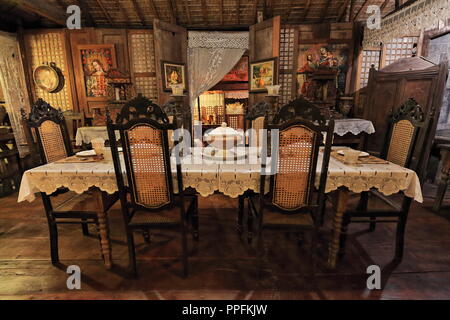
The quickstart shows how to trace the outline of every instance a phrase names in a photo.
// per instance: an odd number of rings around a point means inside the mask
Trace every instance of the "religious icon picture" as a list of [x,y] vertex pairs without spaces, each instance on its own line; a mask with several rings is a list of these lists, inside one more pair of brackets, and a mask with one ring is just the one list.
[[172,85],[181,85],[183,90],[187,89],[186,88],[185,66],[184,64],[162,61],[162,71],[163,91],[172,91]]
[[115,46],[111,44],[103,44],[101,45],[81,45],[77,47],[80,50],[81,62],[84,75],[86,96],[95,98],[108,96],[107,90],[108,82],[106,76],[108,72],[111,68],[116,68]]
[[275,58],[254,62],[250,64],[250,91],[255,92],[262,92],[267,90],[265,86],[271,86],[277,84],[276,62],[276,58]]

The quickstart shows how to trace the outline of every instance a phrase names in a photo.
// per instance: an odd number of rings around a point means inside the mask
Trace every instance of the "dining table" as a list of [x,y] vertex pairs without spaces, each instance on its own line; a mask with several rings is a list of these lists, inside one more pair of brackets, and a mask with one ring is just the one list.
[[[340,247],[341,235],[347,231],[342,228],[343,214],[347,209],[349,194],[367,191],[373,188],[387,196],[397,193],[401,191],[407,196],[419,202],[423,201],[420,182],[416,173],[411,170],[389,162],[361,164],[347,164],[335,157],[330,157],[325,193],[336,192],[337,198],[332,226],[332,233],[329,249],[327,265],[331,268],[336,268]],[[102,252],[106,267],[111,268],[112,260],[107,213],[100,208],[102,194],[112,194],[118,191],[113,163],[105,160],[97,162],[74,163],[58,162],[51,163],[28,170],[23,175],[18,197],[18,202],[35,200],[35,194],[39,192],[51,194],[59,188],[64,187],[79,194],[90,191],[96,199]],[[229,161],[221,161],[206,159],[202,147],[191,148],[190,153],[181,158],[181,164],[184,188],[194,188],[199,195],[206,197],[219,192],[231,198],[237,198],[249,190],[258,193],[260,184],[261,168],[261,162],[258,149],[248,148],[247,155],[244,159]],[[323,155],[319,152],[315,185],[319,185],[320,173]],[[174,181],[176,181],[176,159],[172,155],[171,159]],[[122,160],[122,174],[126,177],[124,164]],[[333,147],[334,151],[342,149],[347,147]],[[270,164],[270,158],[266,162]]]

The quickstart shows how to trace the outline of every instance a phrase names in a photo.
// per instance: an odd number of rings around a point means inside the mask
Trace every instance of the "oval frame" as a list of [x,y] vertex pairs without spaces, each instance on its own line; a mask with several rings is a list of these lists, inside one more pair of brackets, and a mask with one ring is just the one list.
[[[60,78],[58,72],[51,66],[45,65],[41,65],[37,67],[36,67],[33,72],[33,80],[36,85],[43,90],[50,93],[55,91],[59,86],[60,82]],[[50,71],[51,75],[53,76],[55,80],[55,84],[51,87],[47,87],[43,85],[37,81],[37,73],[41,71],[41,70],[45,70]]]

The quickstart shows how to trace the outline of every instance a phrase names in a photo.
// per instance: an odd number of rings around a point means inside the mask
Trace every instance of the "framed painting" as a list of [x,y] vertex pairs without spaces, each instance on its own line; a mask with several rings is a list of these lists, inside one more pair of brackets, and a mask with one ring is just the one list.
[[250,77],[250,92],[263,92],[267,90],[266,86],[277,85],[277,59],[275,58],[268,59],[254,62],[250,63],[250,69],[249,73]]
[[346,90],[347,72],[349,68],[349,63],[350,49],[348,44],[335,44],[320,43],[316,44],[311,44],[299,45],[298,67],[297,74],[298,86],[299,94],[306,95],[310,84],[311,77],[314,73],[321,72],[333,71],[337,73],[337,86],[339,94],[344,94]]
[[162,61],[162,71],[163,91],[172,91],[171,85],[181,85],[183,90],[186,90],[186,83],[185,64],[165,61]]
[[91,98],[101,98],[108,97],[107,86],[108,84],[106,76],[109,70],[113,68],[117,68],[117,65],[115,51],[115,46],[112,44],[100,44],[98,45],[80,45],[77,47],[80,53],[81,63],[84,76],[84,84],[86,97]]
[[243,56],[230,72],[229,71],[222,80],[224,82],[248,82],[248,56]]

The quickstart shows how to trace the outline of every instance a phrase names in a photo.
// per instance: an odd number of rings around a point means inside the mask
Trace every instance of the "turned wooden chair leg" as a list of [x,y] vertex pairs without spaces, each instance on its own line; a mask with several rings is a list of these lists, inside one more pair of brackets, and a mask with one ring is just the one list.
[[339,255],[338,253],[339,258],[343,258],[345,254],[346,244],[348,227],[351,221],[351,217],[348,213],[344,213],[343,221],[342,223],[342,227],[340,235],[340,240]]
[[236,228],[238,233],[241,234],[243,230],[243,223],[244,207],[244,203],[245,197],[242,195],[240,195],[238,199],[238,211],[237,224]]
[[134,239],[133,230],[127,230],[127,237],[129,256],[129,262],[131,270],[131,273],[133,277],[137,277],[137,266],[136,259],[135,248]]
[[84,236],[89,236],[89,231],[88,224],[86,219],[82,219],[82,225],[81,223],[82,228],[82,232]]
[[404,248],[404,241],[406,225],[406,217],[400,217],[400,219],[397,225],[396,238],[396,244],[395,259],[398,260],[402,260],[403,256]]
[[58,232],[56,223],[52,222],[50,224],[49,222],[50,240],[51,260],[53,265],[55,265],[59,263],[59,259],[58,240]]
[[193,231],[193,239],[196,241],[200,240],[199,239],[199,219],[198,202],[198,198],[196,198],[195,201],[195,207],[193,213],[192,219]]

